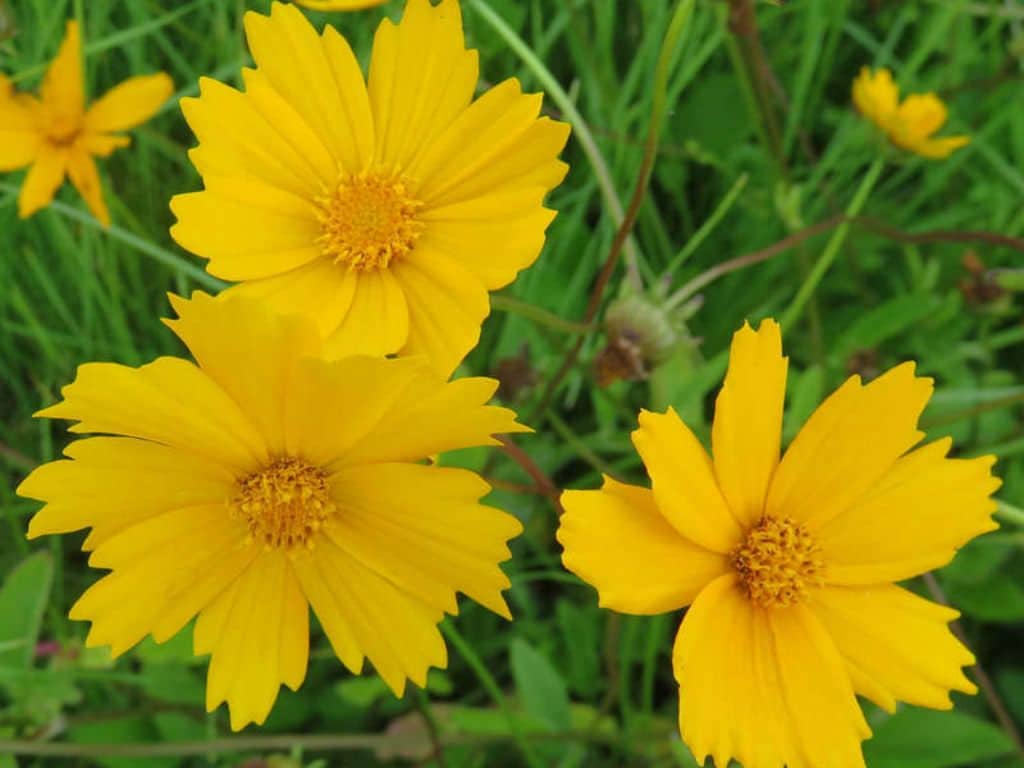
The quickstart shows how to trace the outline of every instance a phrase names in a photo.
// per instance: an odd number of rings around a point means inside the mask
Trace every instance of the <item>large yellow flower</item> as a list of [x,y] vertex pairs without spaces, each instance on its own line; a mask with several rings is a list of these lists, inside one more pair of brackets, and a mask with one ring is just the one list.
[[885,133],[893,144],[919,155],[930,158],[944,158],[970,142],[970,137],[965,135],[936,138],[932,137],[947,121],[948,109],[935,93],[912,94],[899,102],[899,90],[889,70],[883,68],[876,71],[863,67],[854,82],[852,92],[855,105],[859,111]]
[[0,81],[0,171],[10,171],[30,166],[19,196],[19,215],[24,218],[49,205],[67,174],[84,199],[95,217],[107,226],[111,222],[93,157],[108,157],[117,149],[128,146],[130,138],[120,133],[147,121],[173,93],[173,83],[166,74],[134,77],[120,84],[87,108],[80,36],[77,22],[68,21],[65,38],[43,81],[38,99],[30,95],[14,93],[8,80]]
[[567,125],[539,117],[541,95],[523,95],[516,79],[507,80],[472,101],[478,77],[477,52],[465,49],[458,0],[446,0],[434,8],[427,0],[410,0],[400,25],[384,19],[377,31],[367,83],[347,42],[329,25],[320,36],[295,6],[276,3],[269,17],[249,12],[244,22],[256,69],[244,71],[244,94],[213,80],[202,80],[200,98],[183,100],[183,110],[200,143],[191,156],[204,181],[205,191],[175,197],[171,206],[179,220],[171,232],[180,245],[210,260],[208,270],[219,277],[244,283],[234,291],[264,297],[282,310],[311,313],[327,340],[328,351],[357,348],[370,353],[426,353],[446,375],[475,344],[489,307],[488,290],[506,285],[538,256],[554,212],[543,207],[544,195],[563,178],[567,167],[556,158],[568,137]]
[[892,584],[946,564],[967,540],[994,527],[990,495],[1001,483],[990,474],[994,458],[950,459],[948,438],[911,450],[923,437],[916,423],[933,390],[931,379],[915,377],[913,364],[902,364],[865,386],[853,376],[815,411],[780,461],[780,439],[787,368],[777,323],[765,321],[756,333],[747,325],[733,338],[729,371],[717,400],[712,435],[713,460],[671,408],[665,415],[642,411],[633,440],[651,478],[653,491],[607,479],[601,491],[567,491],[562,498],[566,510],[558,534],[566,567],[597,588],[602,606],[627,613],[655,614],[690,605],[674,645],[674,668],[680,691],[680,725],[684,739],[700,763],[710,754],[719,768],[735,758],[746,768],[841,768],[864,765],[859,742],[871,734],[854,697],[859,693],[892,712],[897,700],[943,709],[950,708],[949,690],[975,691],[960,669],[974,659],[946,628],[957,613]]
[[195,616],[194,652],[211,655],[206,702],[210,710],[227,700],[233,729],[266,719],[282,683],[296,690],[305,676],[308,651],[308,607],[312,607],[343,665],[358,674],[366,657],[398,696],[409,679],[423,687],[429,666],[446,666],[446,649],[437,625],[444,613],[457,613],[456,589],[505,617],[511,616],[501,593],[510,583],[497,564],[510,556],[506,542],[522,529],[515,517],[477,503],[490,487],[473,472],[424,464],[424,458],[451,449],[494,443],[492,433],[524,431],[510,410],[484,405],[498,382],[474,377],[445,384],[425,360],[348,356],[329,362],[323,359],[319,333],[305,317],[277,315],[252,298],[196,296],[173,300],[180,319],[168,322],[199,363],[166,357],[137,369],[105,362],[83,365],[61,401],[38,415],[78,421],[72,432],[104,434],[70,443],[65,459],[39,467],[19,486],[18,493],[47,503],[30,522],[29,537],[93,528],[84,544],[93,566],[113,570],[86,591],[70,612],[73,619],[92,621],[86,645],[109,645],[117,656],[150,634],[160,643],[171,638]]

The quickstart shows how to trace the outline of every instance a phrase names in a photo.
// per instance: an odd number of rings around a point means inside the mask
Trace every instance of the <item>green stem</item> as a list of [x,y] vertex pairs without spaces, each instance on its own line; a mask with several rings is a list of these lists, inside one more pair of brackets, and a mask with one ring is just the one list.
[[[574,134],[592,167],[604,201],[615,225],[620,227],[625,215],[624,208],[618,197],[610,170],[588,125],[568,94],[550,71],[532,50],[485,0],[468,0],[468,5],[476,11],[498,34],[520,58],[537,79],[548,95],[572,126]],[[630,240],[626,245],[626,256],[631,264],[636,262],[638,256],[635,244]]]
[[996,516],[1006,522],[1019,526],[1024,527],[1024,510],[1008,503],[1002,500],[996,500],[998,507],[996,512]]
[[593,328],[592,324],[580,323],[570,321],[534,305],[503,294],[491,294],[491,304],[493,309],[521,316],[538,324],[560,332],[575,335],[589,333]]
[[663,272],[661,276],[670,275],[683,266],[686,261],[700,246],[704,241],[718,226],[737,200],[749,181],[749,174],[743,173],[737,178],[713,212],[673,258]]
[[505,715],[509,728],[511,737],[516,743],[530,768],[543,768],[542,764],[533,752],[526,740],[519,721],[510,707],[496,680],[490,672],[485,663],[449,620],[439,625],[446,638],[472,670],[499,710]]
[[[796,296],[788,309],[782,316],[781,324],[785,330],[790,328],[800,317],[808,301],[812,296],[826,273],[834,261],[843,245],[850,228],[850,223],[847,219],[835,229],[824,250],[808,276],[803,282]],[[865,204],[885,165],[884,158],[878,157],[873,161],[845,212],[846,219],[857,216]]]

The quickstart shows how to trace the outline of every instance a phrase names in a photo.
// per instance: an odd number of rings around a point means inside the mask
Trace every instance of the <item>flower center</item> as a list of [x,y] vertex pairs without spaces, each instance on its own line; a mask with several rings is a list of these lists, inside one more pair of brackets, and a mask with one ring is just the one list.
[[807,595],[808,587],[822,586],[824,565],[821,559],[821,548],[802,525],[788,518],[763,517],[748,533],[745,541],[731,553],[731,563],[739,575],[749,598],[754,604],[763,607],[788,606],[800,601]]
[[351,269],[366,270],[387,268],[393,260],[409,253],[424,229],[416,214],[423,204],[410,195],[407,181],[398,175],[375,172],[368,172],[351,176],[339,183],[334,192],[317,200],[321,230],[317,243],[326,257]]
[[46,130],[46,134],[50,141],[58,145],[67,145],[72,143],[78,135],[80,128],[80,121],[78,118],[56,117],[49,122]]
[[269,466],[246,477],[238,482],[238,492],[231,501],[232,513],[246,521],[252,541],[262,541],[267,549],[281,548],[290,549],[298,546],[313,547],[314,536],[334,510],[328,491],[327,474],[322,470],[296,458],[284,457],[276,460]]

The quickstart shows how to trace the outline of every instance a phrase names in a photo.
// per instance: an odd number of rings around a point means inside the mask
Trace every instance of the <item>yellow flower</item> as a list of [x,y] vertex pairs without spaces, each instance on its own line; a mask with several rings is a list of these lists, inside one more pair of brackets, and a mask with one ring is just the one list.
[[321,11],[352,11],[365,9],[381,5],[388,0],[292,0],[295,4],[309,9]]
[[901,364],[866,386],[852,376],[812,414],[780,462],[780,439],[787,368],[778,324],[768,319],[756,332],[747,325],[733,336],[729,371],[717,400],[711,439],[713,460],[672,409],[663,415],[642,411],[632,440],[651,478],[653,490],[606,479],[601,491],[566,491],[559,535],[566,567],[597,588],[602,606],[631,614],[656,614],[690,605],[674,644],[674,672],[680,688],[680,728],[698,763],[711,755],[719,768],[735,758],[746,768],[864,766],[859,742],[871,734],[854,697],[858,693],[892,712],[897,700],[940,709],[950,709],[949,690],[975,691],[960,669],[974,659],[945,626],[958,614],[892,584],[946,564],[970,538],[994,528],[990,495],[1001,483],[990,474],[994,458],[949,459],[949,438],[911,450],[923,437],[916,423],[933,390],[931,379],[915,377],[913,363]]
[[484,405],[498,383],[481,377],[445,383],[425,360],[350,356],[326,362],[316,328],[303,316],[282,316],[249,298],[214,299],[197,292],[190,301],[172,298],[180,319],[168,322],[199,363],[166,356],[138,369],[104,362],[81,365],[75,382],[63,389],[64,400],[37,415],[78,421],[72,432],[103,434],[70,443],[65,459],[38,467],[18,488],[20,495],[47,502],[30,522],[29,537],[93,528],[84,544],[91,566],[112,570],[86,591],[70,611],[72,619],[92,621],[87,646],[109,645],[118,656],[150,634],[159,643],[171,638],[195,616],[194,652],[211,655],[206,700],[208,711],[227,700],[233,729],[265,721],[282,683],[297,690],[305,676],[309,644],[307,606],[311,606],[342,663],[357,675],[367,658],[396,695],[402,695],[407,678],[423,687],[429,666],[446,666],[446,648],[437,626],[444,613],[457,613],[456,590],[510,619],[502,593],[510,583],[497,564],[510,556],[506,542],[522,530],[516,518],[477,502],[490,488],[475,472],[424,464],[425,458],[446,450],[496,443],[491,434],[524,431],[510,410]]
[[0,82],[0,171],[10,171],[30,166],[19,196],[19,215],[24,218],[49,205],[66,174],[85,200],[93,215],[105,225],[109,225],[110,219],[93,157],[108,157],[117,149],[128,146],[130,138],[120,133],[147,121],[173,93],[173,83],[166,74],[134,77],[120,84],[87,108],[79,29],[76,21],[68,21],[65,38],[43,81],[38,99],[30,95],[13,93],[9,81]]
[[885,68],[875,71],[863,66],[853,85],[853,100],[858,110],[885,133],[894,145],[928,158],[944,158],[970,142],[970,137],[965,135],[936,138],[931,138],[946,122],[948,114],[946,106],[934,93],[911,94],[900,104],[898,86],[894,83],[891,72]]
[[264,297],[280,310],[312,314],[327,340],[328,351],[357,348],[368,353],[426,353],[446,375],[476,343],[489,308],[488,291],[506,285],[537,258],[554,212],[542,207],[545,194],[563,178],[567,167],[556,158],[568,138],[569,126],[539,117],[541,95],[523,95],[516,79],[507,80],[472,101],[478,77],[477,51],[465,50],[459,3],[447,0],[435,7],[426,0],[409,0],[401,25],[385,19],[377,30],[367,84],[347,41],[329,25],[320,36],[295,6],[276,3],[269,17],[249,12],[244,23],[257,69],[244,71],[244,94],[213,80],[202,80],[200,98],[182,100],[183,111],[200,142],[191,157],[204,179],[205,191],[175,197],[171,206],[179,221],[171,232],[181,246],[209,260],[208,271],[227,280],[242,281],[236,292]]

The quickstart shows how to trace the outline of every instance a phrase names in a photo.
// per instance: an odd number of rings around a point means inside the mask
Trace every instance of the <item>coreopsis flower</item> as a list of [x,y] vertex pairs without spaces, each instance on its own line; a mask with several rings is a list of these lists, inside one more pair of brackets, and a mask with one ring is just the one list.
[[567,167],[556,158],[570,133],[567,125],[538,117],[542,96],[523,94],[516,79],[507,80],[473,100],[478,74],[477,52],[465,49],[459,3],[451,0],[434,7],[426,0],[410,0],[400,25],[385,19],[377,30],[367,82],[346,40],[329,25],[320,36],[296,7],[275,3],[269,17],[250,12],[244,18],[249,45],[258,68],[244,71],[245,93],[204,78],[199,98],[182,100],[182,108],[200,143],[191,156],[205,183],[204,191],[175,197],[171,206],[178,219],[171,233],[181,246],[209,260],[210,273],[242,284],[233,291],[265,298],[280,310],[310,313],[327,339],[327,351],[354,348],[371,353],[426,353],[446,375],[476,343],[489,306],[488,291],[504,286],[537,258],[554,212],[543,207],[544,195],[563,178]]
[[890,141],[898,147],[928,158],[944,158],[970,142],[970,136],[962,135],[934,138],[934,134],[947,122],[948,111],[941,99],[934,93],[908,95],[903,101],[899,102],[899,89],[888,69],[873,70],[864,66],[852,85],[853,101],[860,112],[886,134]]
[[323,11],[350,11],[361,10],[381,5],[388,0],[292,0],[295,4],[312,10]]
[[282,683],[297,690],[307,673],[309,606],[314,611],[341,663],[358,675],[367,658],[396,695],[402,695],[407,679],[423,687],[429,666],[446,666],[446,648],[437,626],[444,613],[457,613],[456,590],[504,617],[511,617],[501,592],[510,585],[498,564],[509,557],[507,541],[522,529],[516,518],[478,502],[490,487],[474,472],[425,464],[425,458],[450,449],[495,443],[492,434],[523,431],[511,410],[484,405],[498,382],[477,377],[445,383],[425,360],[351,356],[325,361],[319,334],[307,317],[278,315],[249,297],[217,298],[198,293],[190,301],[174,298],[179,319],[167,322],[190,349],[198,364],[167,356],[139,368],[107,363],[84,364],[60,402],[37,415],[76,421],[72,432],[102,434],[70,443],[65,458],[39,467],[21,484],[17,493],[47,503],[30,521],[28,537],[92,528],[84,544],[92,566],[112,570],[84,593],[71,610],[72,619],[91,621],[86,646],[109,645],[116,657],[149,635],[163,643],[194,618],[194,652],[210,655],[206,701],[208,711],[227,700],[233,730],[266,719]]
[[782,355],[779,325],[769,319],[756,332],[747,325],[734,336],[728,373],[717,399],[712,434],[712,459],[675,412],[641,412],[633,440],[652,482],[652,490],[607,479],[600,491],[566,491],[559,535],[565,566],[598,589],[601,605],[625,613],[656,614],[690,605],[674,643],[674,672],[680,688],[680,731],[699,763],[710,754],[719,768],[734,758],[747,768],[864,766],[860,742],[870,735],[855,693],[892,712],[897,700],[940,709],[951,708],[950,690],[975,692],[960,668],[974,660],[946,626],[958,613],[893,584],[946,564],[967,540],[994,527],[992,494],[1001,483],[990,474],[994,458],[949,459],[951,440],[943,439],[915,448],[923,436],[916,424],[933,390],[932,380],[916,376],[913,363],[904,363],[865,385],[854,375],[817,409],[779,461],[787,360]]
[[14,93],[8,81],[0,82],[0,172],[29,167],[18,200],[19,215],[24,218],[49,205],[67,175],[80,193],[94,216],[106,226],[110,220],[94,158],[110,156],[115,150],[128,146],[130,138],[122,133],[150,119],[173,92],[173,84],[169,76],[163,73],[129,78],[87,107],[80,35],[77,21],[68,21],[64,39],[43,80],[38,98],[28,94]]

